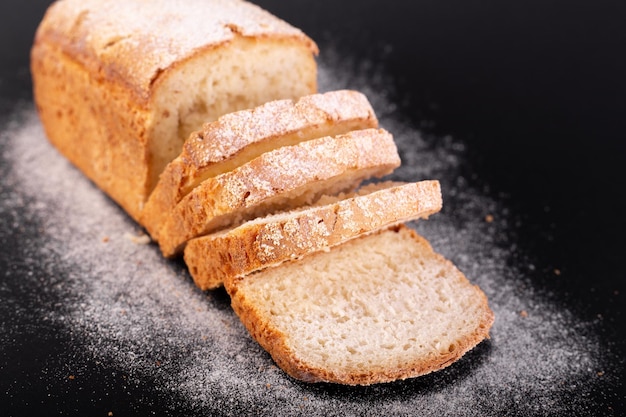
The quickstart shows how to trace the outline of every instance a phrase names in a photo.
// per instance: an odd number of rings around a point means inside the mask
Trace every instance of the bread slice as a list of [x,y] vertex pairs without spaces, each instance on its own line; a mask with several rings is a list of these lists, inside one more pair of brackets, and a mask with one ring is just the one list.
[[448,366],[488,336],[494,317],[484,293],[470,282],[453,264],[434,251],[427,241],[403,225],[347,242],[327,252],[321,252],[248,275],[224,281],[231,298],[233,308],[253,337],[268,351],[279,366],[292,377],[307,382],[330,382],[353,385],[365,385],[419,376]]
[[159,233],[159,244],[164,256],[171,257],[180,254],[188,240],[261,216],[310,204],[325,194],[333,194],[356,189],[363,180],[373,177],[381,177],[390,173],[401,164],[392,135],[383,129],[365,129],[333,137],[325,137],[308,141],[267,152],[236,169],[206,180],[185,197],[167,217]]
[[255,271],[280,264],[286,261],[331,248],[354,238],[394,225],[420,218],[427,218],[441,209],[442,205],[440,185],[438,181],[422,181],[415,183],[403,183],[387,182],[365,185],[357,194],[332,197],[326,195],[316,205],[250,221],[232,229],[190,240],[184,249],[184,259],[197,286],[203,290],[220,287],[225,279],[247,275]]
[[226,113],[252,107],[276,99],[293,99],[316,92],[317,69],[315,59],[318,49],[314,42],[299,30],[252,4],[238,0],[187,0],[183,2],[164,0],[59,0],[50,6],[38,28],[31,54],[31,66],[35,101],[47,136],[60,151],[130,214],[136,220],[165,166],[180,153],[183,143],[194,130]]
[[356,130],[378,127],[378,122],[370,103],[364,95],[355,91],[341,90],[301,97],[298,101],[280,100],[269,102],[253,109],[230,113],[221,117],[215,122],[204,125],[203,129],[192,134],[183,146],[182,153],[167,165],[141,214],[140,221],[154,239],[158,241],[158,229],[167,215],[185,195],[207,178],[213,177],[236,168],[266,152],[279,147],[293,145],[303,141],[326,136],[333,136]]

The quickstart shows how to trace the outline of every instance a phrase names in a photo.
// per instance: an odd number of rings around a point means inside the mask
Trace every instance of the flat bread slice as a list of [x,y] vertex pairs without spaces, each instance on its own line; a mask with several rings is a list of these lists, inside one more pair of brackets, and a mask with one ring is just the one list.
[[197,286],[204,291],[222,286],[223,280],[249,274],[255,271],[316,252],[329,249],[348,240],[394,225],[419,218],[426,218],[442,209],[442,199],[439,181],[422,181],[415,183],[386,182],[364,186],[358,193],[335,196],[325,196],[313,206],[268,216],[246,222],[235,228],[190,240],[184,249],[184,259]]
[[447,367],[487,337],[494,318],[484,293],[469,281],[452,263],[433,251],[429,243],[406,226],[400,226],[346,242],[327,252],[321,252],[241,277],[225,280],[225,286],[232,299],[232,306],[252,336],[269,352],[276,363],[293,378],[308,382],[330,382],[353,385],[366,385],[419,376]]

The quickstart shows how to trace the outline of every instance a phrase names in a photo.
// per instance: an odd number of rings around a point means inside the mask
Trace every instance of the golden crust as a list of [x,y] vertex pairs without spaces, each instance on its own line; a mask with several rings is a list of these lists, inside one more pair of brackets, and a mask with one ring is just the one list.
[[315,138],[346,133],[355,130],[378,127],[378,121],[370,104],[364,95],[355,91],[341,90],[302,97],[296,101],[288,100],[280,100],[272,101],[252,109],[226,114],[214,122],[205,124],[202,130],[193,133],[183,146],[182,154],[167,165],[141,214],[141,223],[155,240],[158,240],[158,230],[167,215],[183,197],[204,180],[233,169],[269,150]]
[[89,178],[118,203],[136,220],[138,213],[138,207],[148,193],[148,185],[146,179],[149,175],[150,163],[148,154],[146,126],[150,115],[145,108],[133,105],[132,91],[119,84],[107,83],[87,70],[53,44],[39,41],[32,50],[31,66],[34,79],[34,94],[41,122],[51,143]]
[[54,3],[48,10],[36,34],[36,43],[44,41],[54,44],[90,72],[99,74],[104,78],[118,82],[133,90],[138,99],[148,100],[155,85],[161,76],[181,62],[195,55],[220,46],[239,36],[254,38],[270,38],[292,40],[305,45],[315,54],[319,53],[316,44],[298,29],[253,4],[238,0],[186,0],[183,8],[179,2],[164,0],[139,1],[135,0],[62,0]]
[[401,164],[392,135],[382,129],[366,129],[332,137],[325,137],[270,151],[234,170],[205,181],[185,197],[168,216],[159,233],[159,244],[164,256],[171,257],[180,254],[188,240],[260,215],[308,204],[321,195],[328,193],[332,194],[357,187],[364,179],[374,176],[379,177],[390,173]]
[[185,247],[184,259],[197,286],[203,290],[215,288],[222,285],[223,281],[246,275],[258,270],[323,250],[327,250],[346,241],[398,223],[428,217],[441,209],[442,201],[439,181],[422,181],[417,183],[402,184],[394,183],[377,187],[373,192],[348,198],[326,205],[313,207],[268,217],[257,221],[248,222],[227,232],[210,235],[190,240]]
[[[489,338],[489,331],[494,321],[494,315],[489,307],[486,295],[476,286],[471,284],[462,272],[455,267],[451,262],[435,252],[427,241],[405,225],[401,225],[357,240],[366,239],[375,240],[380,233],[408,234],[414,245],[419,246],[430,262],[439,264],[443,275],[458,287],[472,293],[471,303],[479,314],[475,327],[459,331],[451,349],[415,357],[410,360],[391,366],[387,364],[373,364],[368,368],[362,368],[357,371],[343,371],[332,367],[312,365],[308,358],[300,356],[300,353],[294,350],[291,340],[292,336],[276,325],[259,304],[254,300],[249,300],[246,296],[245,281],[257,279],[263,271],[225,282],[226,289],[231,297],[232,307],[253,338],[270,353],[276,364],[292,377],[307,382],[328,382],[351,385],[368,385],[415,377],[445,368],[459,359],[468,351],[485,339]],[[327,256],[324,252],[312,256]],[[307,262],[306,258],[295,262]]]

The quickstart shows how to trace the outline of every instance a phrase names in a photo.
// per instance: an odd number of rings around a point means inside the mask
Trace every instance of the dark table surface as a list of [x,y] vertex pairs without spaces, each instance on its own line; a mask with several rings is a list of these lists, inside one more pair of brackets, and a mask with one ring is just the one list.
[[[260,5],[307,32],[320,45],[321,88],[350,87],[368,92],[384,126],[397,136],[404,167],[395,176],[405,180],[427,175],[442,180],[445,208],[419,229],[487,293],[497,318],[490,339],[445,371],[407,381],[371,387],[346,387],[300,384],[271,369],[271,360],[238,328],[224,292],[201,294],[194,289],[181,263],[159,261],[159,282],[169,288],[150,295],[149,286],[134,279],[139,261],[105,269],[89,258],[97,252],[71,233],[85,229],[74,225],[88,217],[108,235],[125,228],[139,234],[129,219],[107,199],[91,207],[105,207],[101,213],[77,211],[78,202],[61,214],[64,202],[53,192],[33,192],[37,180],[49,190],[60,189],[67,180],[91,200],[103,197],[45,144],[32,107],[28,54],[34,31],[49,2],[8,0],[0,3],[0,175],[0,247],[0,415],[299,415],[625,415],[625,275],[626,97],[626,2],[484,1],[258,1]],[[201,329],[202,323],[186,316],[187,309],[168,298],[169,293],[188,295],[200,313],[224,322],[208,324],[197,344],[179,328]],[[225,336],[244,339],[237,355],[215,354]],[[128,251],[141,260],[159,257],[155,246],[137,244]],[[104,319],[112,304],[135,314],[134,321]],[[80,294],[88,279],[101,296]],[[50,237],[54,228],[59,236],[73,236],[74,244]],[[156,346],[145,338],[158,339],[164,349],[153,355]],[[172,312],[152,316],[160,305]],[[124,348],[138,356],[119,358]],[[148,302],[130,294],[145,291]]]

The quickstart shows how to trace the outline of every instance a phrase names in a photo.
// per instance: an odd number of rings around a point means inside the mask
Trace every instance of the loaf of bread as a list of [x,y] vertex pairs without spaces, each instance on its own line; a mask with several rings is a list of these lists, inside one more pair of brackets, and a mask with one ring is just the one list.
[[418,376],[446,367],[486,337],[494,319],[484,293],[470,282],[452,263],[433,251],[428,242],[403,224],[410,220],[426,218],[442,208],[441,190],[437,180],[412,183],[374,182],[356,190],[367,179],[385,177],[401,164],[392,134],[380,128],[368,99],[354,90],[316,94],[316,44],[299,30],[243,0],[58,0],[49,8],[36,33],[30,58],[35,100],[46,135],[57,148],[149,232],[167,258],[183,254],[195,282],[203,290],[225,285],[234,309],[250,333],[288,374],[303,381],[364,385]]
[[188,240],[261,216],[310,204],[326,193],[331,195],[356,189],[364,180],[389,174],[400,165],[400,160],[392,134],[382,129],[364,129],[337,136],[319,138],[276,149],[265,153],[236,169],[206,180],[185,196],[168,215],[159,232],[159,244],[164,256],[171,257],[180,254]]
[[256,106],[275,99],[294,99],[316,92],[316,44],[300,31],[256,6],[240,0],[187,0],[183,2],[163,0],[59,0],[50,6],[37,31],[31,54],[31,66],[35,101],[48,138],[65,156],[137,220],[149,195],[166,165],[180,154],[183,143],[194,130],[226,113]]
[[320,252],[242,277],[226,279],[225,286],[232,299],[232,306],[253,337],[267,350],[282,369],[295,378],[309,382],[325,381],[353,385],[365,385],[418,376],[446,367],[487,337],[494,318],[484,293],[470,282],[453,264],[434,252],[428,242],[407,227],[402,226],[349,241],[326,252]]
[[253,272],[319,251],[328,250],[351,239],[394,225],[420,218],[427,218],[441,209],[442,203],[439,181],[422,181],[415,183],[400,183],[388,182],[367,184],[356,193],[334,196],[323,196],[315,205],[246,222],[238,227],[225,231],[190,240],[185,247],[184,258],[196,285],[204,290],[220,287],[224,280],[247,275]]
[[276,100],[249,110],[244,110],[227,114],[212,123],[205,124],[201,130],[193,133],[185,143],[181,154],[167,165],[141,214],[140,221],[154,240],[158,240],[158,231],[167,215],[183,197],[203,181],[234,169],[270,150],[325,136],[334,136],[356,130],[378,127],[378,122],[373,109],[365,96],[357,91],[340,90],[306,96],[296,100]]

